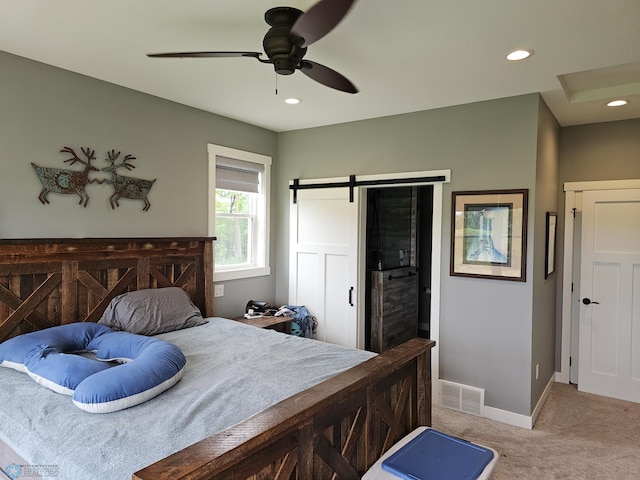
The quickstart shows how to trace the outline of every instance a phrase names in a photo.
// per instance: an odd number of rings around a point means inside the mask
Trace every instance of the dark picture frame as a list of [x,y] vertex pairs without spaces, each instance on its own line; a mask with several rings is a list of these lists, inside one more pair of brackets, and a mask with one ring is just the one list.
[[451,243],[450,275],[522,282],[526,281],[526,248],[528,204],[528,189],[513,189],[509,190],[471,191],[452,192]]
[[557,212],[546,212],[546,232],[545,255],[545,280],[556,273],[556,250],[557,228]]

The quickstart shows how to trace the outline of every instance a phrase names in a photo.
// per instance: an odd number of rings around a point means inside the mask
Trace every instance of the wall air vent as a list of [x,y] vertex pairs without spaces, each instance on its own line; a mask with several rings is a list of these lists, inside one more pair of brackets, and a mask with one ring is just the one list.
[[441,406],[468,413],[479,416],[483,416],[484,396],[484,389],[469,386],[443,380],[440,380],[441,388]]

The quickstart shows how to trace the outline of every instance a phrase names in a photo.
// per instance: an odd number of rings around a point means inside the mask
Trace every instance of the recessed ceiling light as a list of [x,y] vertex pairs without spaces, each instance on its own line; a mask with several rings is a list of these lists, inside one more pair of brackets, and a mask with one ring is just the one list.
[[534,52],[533,50],[523,49],[519,49],[511,52],[506,56],[507,59],[511,61],[523,60],[531,56]]
[[626,100],[620,99],[618,100],[614,100],[607,103],[607,106],[612,107],[617,107],[626,105],[629,102]]
[[285,98],[285,103],[292,105],[300,104],[301,100],[297,98],[287,98],[286,100]]

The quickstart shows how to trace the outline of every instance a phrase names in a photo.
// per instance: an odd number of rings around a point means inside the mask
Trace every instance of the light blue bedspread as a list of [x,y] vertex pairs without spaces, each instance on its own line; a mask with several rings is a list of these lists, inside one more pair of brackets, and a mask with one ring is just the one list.
[[211,318],[209,324],[157,336],[180,346],[187,359],[187,366],[179,383],[165,393],[136,407],[108,414],[93,414],[82,411],[72,404],[71,399],[40,386],[25,374],[0,367],[0,437],[35,468],[41,465],[54,466],[58,480],[129,480],[134,472],[181,449],[240,421],[296,393],[316,384],[373,356],[371,352],[351,349],[253,327],[222,318]]

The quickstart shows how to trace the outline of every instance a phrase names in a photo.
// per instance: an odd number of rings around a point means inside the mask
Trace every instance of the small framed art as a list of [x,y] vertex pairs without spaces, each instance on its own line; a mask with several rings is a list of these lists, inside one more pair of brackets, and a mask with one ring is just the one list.
[[546,217],[546,234],[545,257],[545,279],[556,273],[556,247],[557,213],[553,212],[547,212]]

